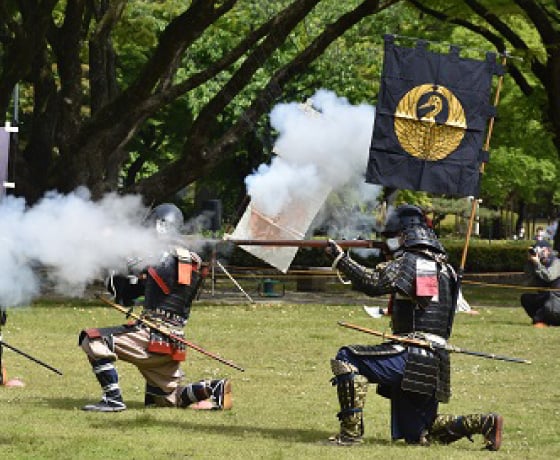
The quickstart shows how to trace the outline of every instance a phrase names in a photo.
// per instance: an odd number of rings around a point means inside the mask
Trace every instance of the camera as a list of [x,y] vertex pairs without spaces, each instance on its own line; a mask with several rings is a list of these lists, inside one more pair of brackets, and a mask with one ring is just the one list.
[[529,255],[533,256],[537,255],[538,252],[536,248],[534,247],[530,247],[528,250]]

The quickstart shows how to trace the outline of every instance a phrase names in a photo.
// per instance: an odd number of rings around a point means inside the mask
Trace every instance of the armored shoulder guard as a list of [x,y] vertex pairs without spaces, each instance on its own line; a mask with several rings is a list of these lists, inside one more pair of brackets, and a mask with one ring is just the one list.
[[[398,275],[395,279],[395,286],[398,292],[404,296],[409,297],[414,300],[414,302],[423,307],[426,307],[430,302],[431,296],[426,296],[418,295],[417,289],[418,285],[418,261],[424,259],[413,253],[409,252],[405,252],[400,260],[399,268],[400,268]],[[434,267],[434,277],[438,276]]]
[[458,292],[457,281],[452,267],[446,264],[437,264],[437,280],[438,296],[428,300],[427,305],[420,304],[416,295],[405,296],[402,292],[395,299],[392,310],[393,333],[427,332],[448,339],[451,333]]
[[186,322],[190,314],[191,304],[195,297],[202,281],[200,258],[195,254],[188,251],[174,251],[165,255],[157,266],[148,267],[145,298],[145,308],[150,316],[158,316],[167,321],[174,324],[180,324]]

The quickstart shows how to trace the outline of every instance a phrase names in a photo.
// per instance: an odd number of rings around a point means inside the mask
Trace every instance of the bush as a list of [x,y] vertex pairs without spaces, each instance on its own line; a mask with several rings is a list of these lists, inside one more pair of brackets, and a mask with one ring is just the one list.
[[[516,272],[523,271],[523,267],[527,260],[527,250],[530,245],[528,241],[495,240],[489,241],[473,239],[469,243],[466,260],[464,268],[465,272],[479,273],[488,272]],[[458,268],[460,265],[465,244],[465,240],[447,240],[443,239],[442,242],[448,252],[450,262]]]
[[[473,273],[496,272],[519,272],[523,270],[527,255],[527,249],[531,245],[531,241],[495,240],[488,240],[470,239],[464,271]],[[330,266],[331,262],[324,252],[323,248],[299,248],[291,267],[321,267]],[[243,267],[256,267],[271,268],[265,262],[236,247],[234,251],[230,254],[227,263],[231,265]],[[440,240],[448,252],[450,262],[457,268],[460,266],[465,240],[445,239]],[[374,266],[383,260],[374,250],[351,250],[352,258],[362,264],[369,266]]]

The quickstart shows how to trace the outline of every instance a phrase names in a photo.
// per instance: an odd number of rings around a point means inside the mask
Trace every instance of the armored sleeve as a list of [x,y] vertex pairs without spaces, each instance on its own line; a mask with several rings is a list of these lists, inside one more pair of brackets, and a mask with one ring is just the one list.
[[394,282],[400,270],[400,260],[379,263],[375,268],[368,268],[355,261],[345,254],[337,264],[337,269],[341,271],[352,283],[353,288],[366,294],[372,296],[377,296],[387,294],[394,291]]
[[141,296],[144,291],[144,283],[136,277],[127,276],[112,272],[105,280],[105,285],[108,292],[113,295],[116,302],[126,306],[131,306],[134,304],[134,300]]

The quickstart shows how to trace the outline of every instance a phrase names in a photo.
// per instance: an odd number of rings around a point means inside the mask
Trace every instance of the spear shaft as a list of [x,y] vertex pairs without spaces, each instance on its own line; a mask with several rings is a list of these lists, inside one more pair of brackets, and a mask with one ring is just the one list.
[[4,341],[0,339],[0,346],[6,347],[7,348],[17,353],[38,364],[60,375],[63,375],[61,371],[46,363],[30,355],[15,347],[10,345]]
[[209,357],[238,370],[244,372],[245,369],[231,361],[225,359],[216,354],[209,351],[185,339],[174,334],[166,328],[163,327],[136,314],[129,309],[122,306],[107,299],[100,295],[96,295],[96,297],[108,305],[122,312],[128,317],[130,317],[138,321],[152,329],[157,331],[172,340],[183,344]]
[[440,344],[426,340],[419,339],[415,338],[403,337],[374,330],[350,323],[339,321],[338,325],[348,328],[398,342],[431,349],[438,349],[475,356],[517,363],[531,364],[530,360],[482,352],[473,351],[447,344]]

